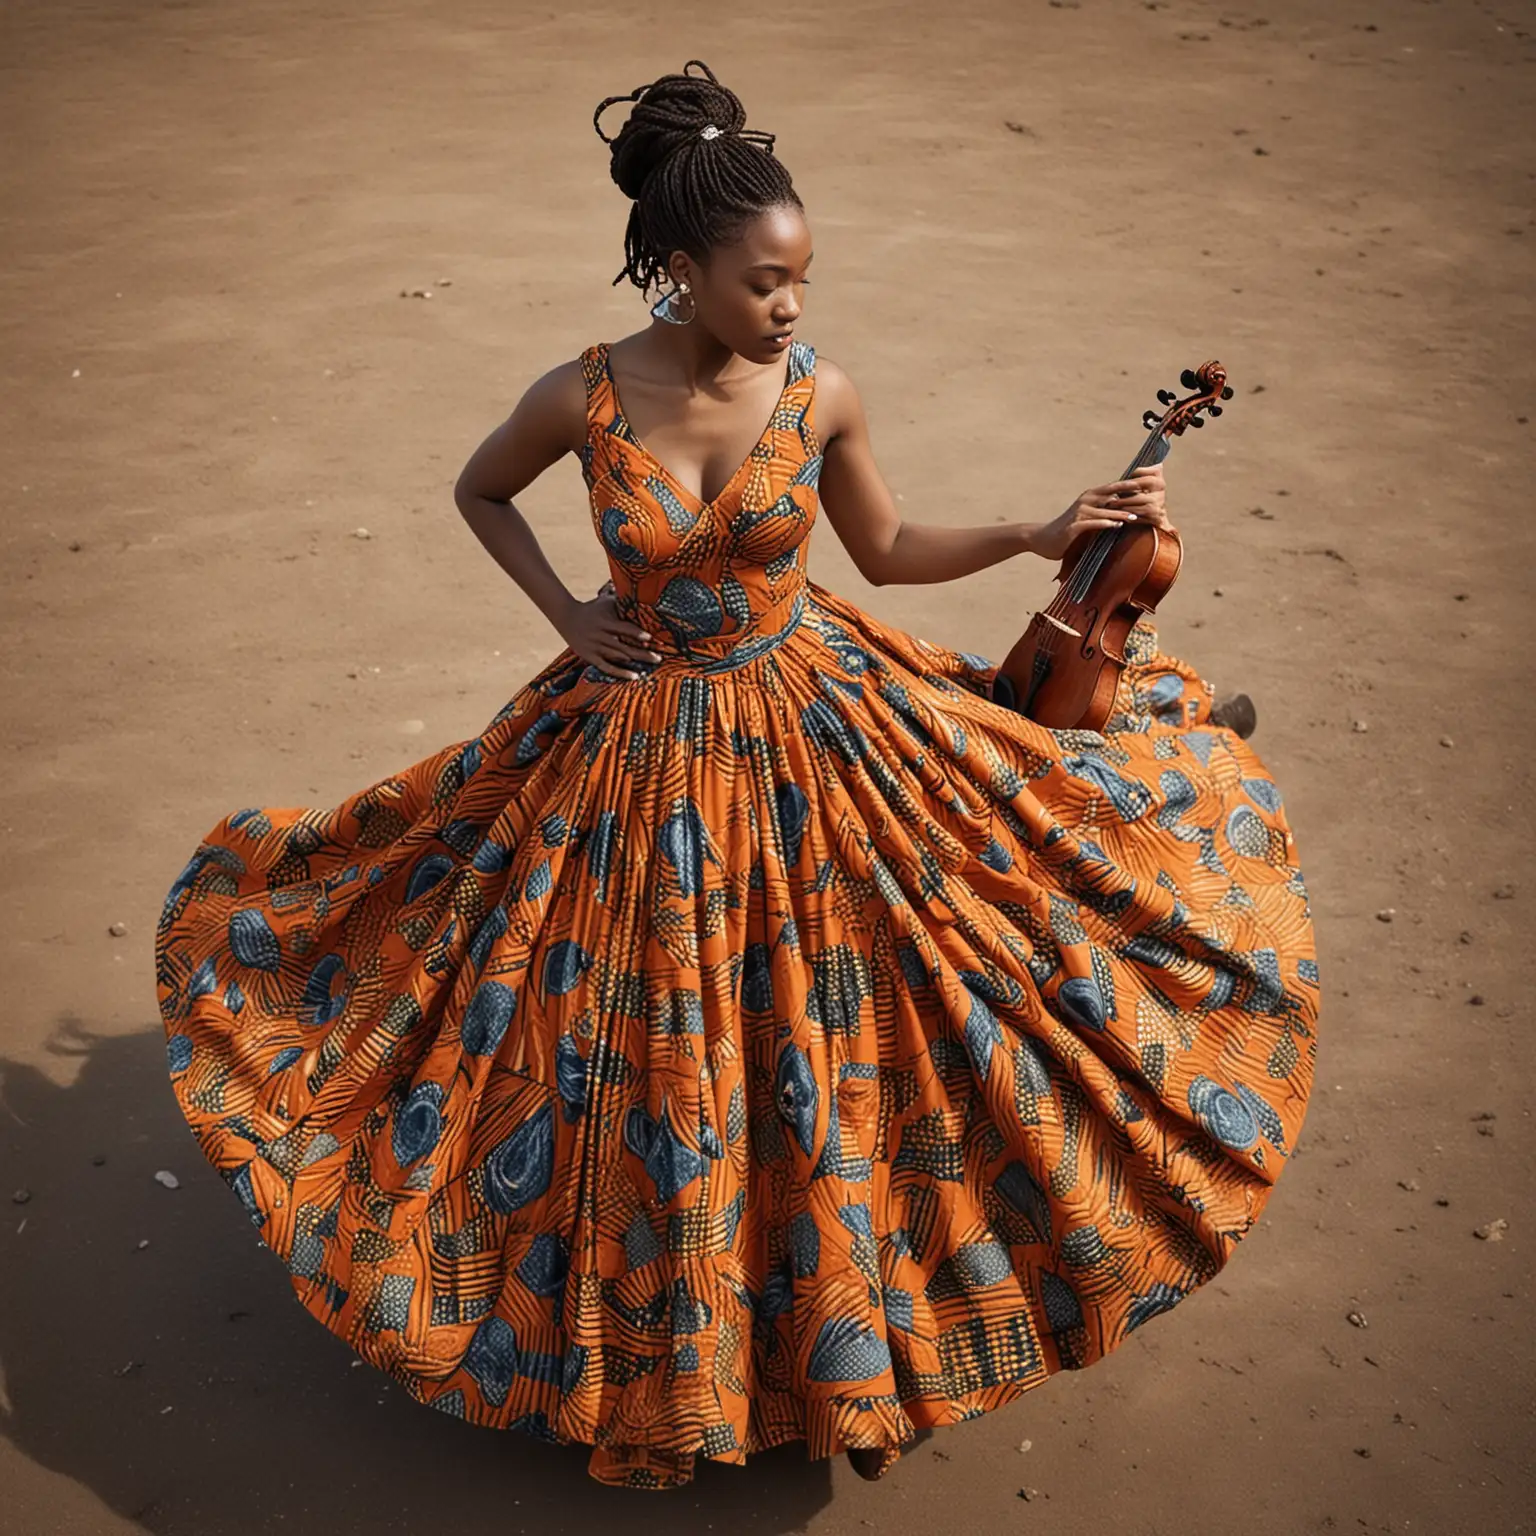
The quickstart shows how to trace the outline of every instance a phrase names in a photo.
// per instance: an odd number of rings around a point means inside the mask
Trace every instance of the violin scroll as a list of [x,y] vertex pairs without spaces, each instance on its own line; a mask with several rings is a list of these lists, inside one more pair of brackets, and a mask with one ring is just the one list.
[[1181,386],[1195,393],[1179,401],[1171,390],[1160,389],[1157,393],[1158,402],[1166,408],[1161,415],[1149,408],[1142,416],[1142,426],[1165,437],[1180,435],[1188,426],[1203,427],[1204,419],[1199,413],[1203,410],[1213,417],[1222,414],[1222,407],[1216,402],[1230,399],[1234,392],[1227,383],[1227,370],[1217,360],[1211,360],[1194,369],[1184,369],[1180,376]]

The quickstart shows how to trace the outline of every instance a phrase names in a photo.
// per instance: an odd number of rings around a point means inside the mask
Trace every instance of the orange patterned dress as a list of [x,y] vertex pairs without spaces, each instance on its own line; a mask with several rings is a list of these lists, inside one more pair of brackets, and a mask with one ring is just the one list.
[[774,417],[728,486],[706,505],[680,485],[631,432],[601,343],[583,352],[590,425],[581,466],[622,613],[650,631],[664,660],[618,681],[563,649],[472,738],[454,743],[327,808],[242,808],[210,829],[168,891],[155,947],[172,1089],[205,1154],[233,1189],[309,1313],[430,1407],[476,1424],[591,1445],[590,1473],[606,1483],[657,1488],[687,1483],[700,1456],[728,1462],[800,1437],[812,1457],[878,1446],[888,1466],[918,1429],[973,1418],[1102,1355],[1217,1274],[1256,1221],[1297,1142],[1313,1078],[1320,987],[1310,909],[1279,790],[1250,745],[1209,721],[1212,688],[1141,625],[1106,731],[1048,730],[991,702],[992,663],[889,627],[807,577],[819,468],[813,348],[794,341]]

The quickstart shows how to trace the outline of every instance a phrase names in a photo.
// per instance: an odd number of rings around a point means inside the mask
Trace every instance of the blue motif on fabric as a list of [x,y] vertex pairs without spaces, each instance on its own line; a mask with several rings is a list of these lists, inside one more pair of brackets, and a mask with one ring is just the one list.
[[571,992],[594,963],[594,957],[574,940],[566,939],[553,944],[547,951],[543,971],[544,990],[547,995],[563,995]]
[[1082,1327],[1084,1320],[1081,1303],[1075,1290],[1068,1281],[1053,1271],[1045,1270],[1040,1273],[1041,1297],[1048,1323],[1054,1334]]
[[553,1105],[547,1102],[490,1151],[481,1167],[485,1203],[498,1214],[508,1215],[546,1193],[553,1174],[555,1141]]
[[994,1181],[993,1187],[1007,1204],[1024,1216],[1039,1234],[1042,1241],[1051,1242],[1052,1228],[1049,1203],[1044,1190],[1027,1166],[1017,1159],[1008,1162]]
[[523,767],[541,757],[547,746],[538,739],[564,725],[564,717],[557,711],[546,711],[538,717],[519,739],[513,754],[514,766]]
[[443,1123],[441,1108],[445,1098],[445,1090],[440,1083],[428,1081],[415,1086],[396,1111],[392,1130],[391,1147],[396,1163],[403,1168],[425,1156],[435,1148],[442,1133]]
[[1250,1149],[1259,1140],[1259,1127],[1253,1111],[1243,1100],[1203,1074],[1196,1074],[1188,1087],[1187,1100],[1190,1109],[1206,1131],[1221,1144],[1240,1151]]
[[741,991],[742,1006],[750,1012],[761,1013],[771,1011],[774,997],[769,951],[764,943],[757,941],[747,946],[743,956]]
[[264,913],[252,908],[237,910],[229,919],[227,932],[229,949],[239,963],[249,968],[271,973],[279,972],[281,965],[281,954],[279,942]]
[[669,580],[655,603],[656,611],[672,630],[680,643],[718,635],[723,628],[724,611],[720,596],[704,582],[689,576],[676,576]]
[[814,1214],[803,1210],[792,1219],[789,1232],[789,1241],[794,1273],[797,1278],[807,1278],[816,1274],[820,1258],[820,1235]]
[[787,1044],[780,1053],[776,1074],[776,1093],[779,1114],[792,1128],[803,1153],[809,1156],[812,1149],[819,1094],[819,1090],[806,1055],[797,1045]]
[[496,980],[481,981],[465,1011],[460,1030],[461,1046],[472,1055],[480,1056],[493,1054],[497,1049],[516,1010],[517,994],[513,988]]
[[275,1055],[267,1070],[267,1076],[269,1077],[285,1071],[302,1059],[305,1053],[303,1048],[298,1046],[284,1048]]
[[702,1173],[706,1160],[679,1137],[671,1121],[669,1106],[664,1098],[660,1116],[653,1118],[641,1104],[632,1106],[625,1118],[623,1129],[625,1145],[640,1159],[661,1203],[668,1203]]
[[1121,820],[1128,823],[1136,821],[1148,811],[1155,798],[1147,786],[1136,780],[1124,777],[1108,764],[1095,756],[1064,756],[1061,763],[1073,775],[1093,784],[1102,791]]
[[989,1077],[994,1047],[1000,1045],[1003,1037],[1000,1025],[989,1007],[975,992],[968,989],[970,1008],[964,1031],[967,1050],[978,1075],[984,1082]]
[[517,1278],[536,1296],[556,1296],[562,1289],[568,1270],[568,1250],[564,1240],[558,1233],[546,1232],[537,1235],[515,1271]]
[[312,1026],[319,1026],[331,1022],[341,1014],[348,998],[346,988],[333,996],[331,988],[338,976],[346,978],[346,965],[342,956],[334,952],[323,957],[312,969],[306,981],[299,1008],[299,1022]]
[[509,917],[504,906],[496,905],[482,921],[474,933],[468,948],[468,960],[477,973],[484,968],[496,943],[504,936],[508,929]]
[[854,1317],[842,1316],[828,1319],[821,1326],[811,1350],[807,1373],[811,1380],[823,1382],[840,1381],[865,1381],[880,1375],[891,1368],[891,1357],[886,1343],[864,1322]]
[[556,1046],[556,1078],[557,1088],[564,1105],[565,1118],[569,1122],[578,1118],[585,1107],[586,1093],[587,1064],[573,1035],[568,1030],[559,1036]]
[[784,861],[786,869],[791,869],[798,863],[804,834],[809,818],[809,799],[798,784],[790,782],[778,785],[775,798],[784,847]]
[[598,526],[603,546],[619,564],[645,567],[645,550],[639,550],[624,538],[624,527],[630,519],[623,507],[604,507],[598,517]]
[[1090,977],[1071,977],[1061,983],[1057,995],[1059,1005],[1069,1021],[1085,1028],[1101,1031],[1106,1027],[1108,1016],[1105,1000],[1096,980]]
[[697,895],[703,888],[705,859],[718,863],[709,846],[709,833],[699,809],[691,798],[683,797],[676,802],[673,811],[658,831],[657,846],[676,874],[681,894],[685,896]]

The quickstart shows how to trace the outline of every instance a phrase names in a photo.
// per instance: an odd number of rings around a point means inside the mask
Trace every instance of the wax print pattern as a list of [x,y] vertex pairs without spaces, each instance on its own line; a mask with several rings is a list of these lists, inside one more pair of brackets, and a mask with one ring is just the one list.
[[1211,686],[1138,624],[1115,715],[1104,732],[1049,731],[990,702],[994,663],[904,634],[808,579],[804,557],[817,509],[814,349],[796,340],[773,421],[728,487],[704,505],[648,454],[623,417],[603,343],[583,353],[591,425],[581,464],[621,609],[651,630],[665,659],[636,681],[613,680],[562,650],[483,729],[325,809],[246,807],[211,828],[167,893],[155,947],[171,1084],[187,1120],[312,1315],[430,1407],[469,1422],[593,1446],[589,1471],[603,1482],[660,1489],[688,1482],[700,1456],[726,1461],[802,1436],[812,1457],[877,1445],[887,1466],[919,1428],[972,1418],[1104,1355],[1218,1273],[1258,1217],[1296,1144],[1313,1078],[1319,995],[1311,914],[1280,792],[1250,744],[1210,723]]

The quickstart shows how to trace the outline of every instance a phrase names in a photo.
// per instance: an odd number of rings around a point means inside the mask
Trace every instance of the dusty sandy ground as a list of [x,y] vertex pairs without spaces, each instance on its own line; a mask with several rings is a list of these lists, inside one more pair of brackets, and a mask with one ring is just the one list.
[[[1518,1],[1023,0],[1009,4],[545,9],[524,4],[12,3],[0,15],[3,348],[4,1008],[0,1021],[1,1528],[14,1533],[571,1532],[610,1517],[630,1531],[1099,1533],[1517,1532],[1532,1526],[1531,745],[1532,120],[1536,10]],[[150,955],[159,901],[203,831],[239,805],[323,805],[481,727],[561,642],[476,545],[449,496],[462,461],[538,372],[645,320],[634,290],[614,287],[625,207],[589,121],[595,102],[683,64],[702,55],[772,131],[808,203],[819,257],[801,334],[861,383],[884,469],[908,516],[943,523],[1051,515],[1129,462],[1156,390],[1208,356],[1226,361],[1237,393],[1223,419],[1179,442],[1165,469],[1187,564],[1159,619],[1165,645],[1261,703],[1260,750],[1286,793],[1317,918],[1325,996],[1319,1078],[1301,1147],[1258,1229],[1219,1279],[1087,1372],[1060,1376],[984,1421],[940,1432],[875,1487],[789,1447],[655,1497],[590,1484],[584,1457],[429,1414],[310,1320],[185,1131],[167,1084]],[[1024,558],[957,586],[867,589],[823,522],[811,555],[816,577],[906,629],[1000,658],[1047,589],[1048,567]],[[573,460],[520,500],[569,583],[592,591],[606,574]]]

